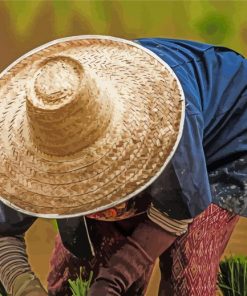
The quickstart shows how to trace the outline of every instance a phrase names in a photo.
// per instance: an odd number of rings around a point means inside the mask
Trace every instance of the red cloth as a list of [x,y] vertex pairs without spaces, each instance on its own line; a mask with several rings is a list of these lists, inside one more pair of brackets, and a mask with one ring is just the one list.
[[176,296],[216,296],[216,286],[219,262],[239,217],[213,204],[194,220],[186,234],[176,240],[172,247],[160,256],[161,279],[159,296],[165,296],[169,295]]

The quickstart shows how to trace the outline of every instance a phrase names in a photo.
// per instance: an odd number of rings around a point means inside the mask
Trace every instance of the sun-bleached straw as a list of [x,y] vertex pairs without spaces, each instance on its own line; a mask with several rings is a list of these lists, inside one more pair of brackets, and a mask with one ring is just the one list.
[[178,79],[167,64],[150,51],[133,42],[107,36],[76,36],[55,41],[30,52],[6,69],[0,76],[0,195],[3,202],[25,213],[41,217],[60,218],[89,214],[106,209],[127,200],[143,190],[157,178],[173,155],[181,136],[184,118],[184,95]]

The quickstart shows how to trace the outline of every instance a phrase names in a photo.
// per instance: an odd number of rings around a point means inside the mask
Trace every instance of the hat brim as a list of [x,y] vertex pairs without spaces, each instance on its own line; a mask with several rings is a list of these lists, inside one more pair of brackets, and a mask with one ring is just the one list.
[[[175,74],[167,64],[152,52],[138,44],[123,39],[106,36],[90,35],[85,35],[59,39],[44,45],[28,53],[9,66],[0,76],[0,164],[0,198],[2,202],[19,211],[33,216],[51,218],[66,218],[90,214],[110,208],[131,198],[145,189],[160,175],[175,152],[182,134],[185,107],[183,90]],[[105,134],[92,145],[73,155],[63,156],[54,156],[48,155],[37,149],[30,139],[26,119],[26,85],[33,65],[43,59],[57,55],[70,56],[82,63],[92,71],[96,79],[103,85],[113,84],[115,92],[113,97],[118,100],[119,112],[115,114],[111,124]]]

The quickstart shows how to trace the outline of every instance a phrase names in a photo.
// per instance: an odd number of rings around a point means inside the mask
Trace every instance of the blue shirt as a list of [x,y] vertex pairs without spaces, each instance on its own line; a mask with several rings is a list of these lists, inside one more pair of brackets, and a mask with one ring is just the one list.
[[[218,203],[219,197],[212,190],[213,183],[210,179],[210,172],[228,165],[237,158],[247,155],[247,60],[241,55],[227,48],[190,41],[155,38],[144,38],[135,41],[155,53],[169,65],[177,76],[182,86],[185,96],[186,107],[185,114],[185,123],[181,141],[170,164],[159,178],[151,186],[151,193],[156,207],[168,213],[171,217],[180,219],[194,217],[202,212],[212,202]],[[241,171],[240,184],[240,195],[246,199],[247,165]],[[245,209],[239,209],[239,213],[247,216],[247,206],[245,202]],[[235,172],[235,179],[239,176]],[[223,186],[224,180],[221,180]]]

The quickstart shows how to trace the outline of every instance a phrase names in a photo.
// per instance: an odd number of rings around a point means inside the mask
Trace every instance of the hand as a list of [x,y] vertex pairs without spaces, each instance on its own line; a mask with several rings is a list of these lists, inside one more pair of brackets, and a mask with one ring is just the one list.
[[47,292],[45,290],[40,282],[38,278],[37,278],[32,274],[28,273],[24,273],[16,277],[13,286],[13,291],[12,296],[48,296]]

